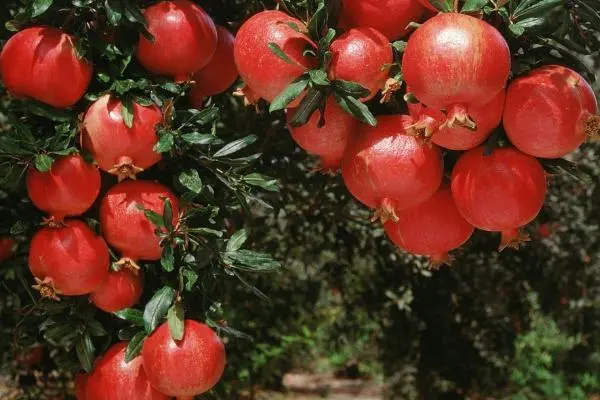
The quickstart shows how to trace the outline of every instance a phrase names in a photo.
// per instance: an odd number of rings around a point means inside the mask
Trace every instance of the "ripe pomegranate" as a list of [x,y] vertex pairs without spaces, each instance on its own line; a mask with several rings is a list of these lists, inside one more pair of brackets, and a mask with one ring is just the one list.
[[398,222],[388,221],[384,226],[385,230],[390,239],[399,247],[411,253],[428,256],[434,264],[449,263],[450,259],[448,252],[459,247],[469,239],[475,228],[461,216],[451,195],[449,188],[444,186],[439,189],[432,197],[417,206],[397,213]]
[[76,103],[84,94],[91,80],[93,69],[91,64],[77,56],[73,37],[59,29],[51,27],[40,26],[25,29],[17,33],[7,41],[0,54],[0,74],[7,90],[16,96],[31,98],[58,108],[67,108]]
[[476,125],[475,131],[462,126],[455,126],[451,128],[445,125],[446,115],[441,111],[426,106],[421,103],[413,104],[409,103],[408,108],[413,118],[417,121],[410,129],[415,135],[427,138],[431,137],[432,142],[444,148],[452,150],[467,150],[478,146],[483,143],[500,124],[504,107],[505,97],[505,91],[501,90],[489,103],[479,107],[473,108],[470,113]]
[[347,29],[357,27],[369,27],[374,28],[383,34],[390,40],[395,40],[404,36],[408,33],[406,29],[407,25],[411,22],[418,22],[423,14],[424,9],[418,0],[343,0],[343,10],[340,19],[340,24],[342,28]]
[[472,109],[490,102],[505,86],[510,72],[511,58],[508,45],[500,33],[494,27],[479,19],[459,13],[441,13],[427,21],[410,36],[403,56],[402,65],[404,78],[414,95],[423,103],[430,107],[447,111],[448,124],[451,128],[455,123],[475,127],[469,116]]
[[116,312],[126,308],[129,308],[136,304],[142,294],[143,286],[141,277],[139,272],[123,266],[119,271],[110,271],[105,280],[91,293],[90,298],[93,304],[100,309],[106,312]]
[[589,84],[576,72],[566,67],[555,65],[551,65],[535,69],[527,75],[517,79],[509,85],[504,116],[504,127],[511,142],[520,150],[535,157],[548,158],[559,158],[577,149],[588,136],[600,137],[600,116],[597,115],[598,109],[595,96]]
[[[345,112],[336,102],[333,97],[329,96],[326,101],[326,106],[324,115],[325,123],[320,129],[318,126],[320,115],[319,111],[314,113],[306,124],[299,127],[289,127],[292,136],[296,143],[305,150],[310,153],[320,156],[321,160],[321,169],[325,172],[339,170],[344,151],[349,137],[358,126],[358,120],[354,119],[351,115]],[[287,115],[289,121],[294,114],[295,110],[290,110]]]
[[50,222],[59,223],[67,216],[76,216],[82,214],[89,209],[96,199],[100,190],[101,178],[97,167],[87,163],[78,153],[57,159],[48,172],[41,172],[32,167],[28,170],[26,182],[28,194],[31,200],[36,207],[50,214]]
[[519,228],[529,223],[537,216],[543,205],[546,193],[546,176],[541,164],[536,159],[513,148],[496,148],[491,155],[485,156],[483,147],[479,147],[462,154],[452,171],[451,190],[458,209],[465,219],[478,229],[502,233],[501,249],[508,247],[518,247],[520,243],[529,239],[519,233]]
[[440,11],[434,7],[429,1],[430,0],[418,0],[421,4],[423,6],[429,10],[437,13]]
[[332,58],[329,74],[331,79],[339,79],[357,82],[370,91],[369,95],[361,100],[366,101],[373,98],[379,90],[384,88],[388,75],[388,65],[393,62],[393,55],[392,48],[387,38],[375,29],[367,27],[352,28],[332,42],[331,46]]
[[162,158],[153,148],[158,140],[155,127],[162,121],[162,114],[159,108],[153,105],[146,107],[133,102],[133,109],[134,116],[132,128],[128,128],[125,124],[121,112],[121,101],[106,94],[94,102],[86,112],[83,122],[81,135],[83,148],[90,152],[102,170],[118,176],[120,180],[127,178],[134,178],[136,174],[156,164]]
[[112,187],[106,194],[101,203],[99,217],[103,235],[111,246],[122,252],[122,264],[129,264],[135,268],[137,260],[146,260],[150,261],[160,259],[162,250],[159,237],[155,233],[156,227],[146,217],[144,212],[137,207],[142,205],[144,209],[163,215],[164,199],[169,198],[173,213],[172,224],[176,226],[179,216],[179,200],[168,188],[158,183],[139,180],[141,181],[124,181]]
[[20,364],[26,366],[31,366],[39,364],[42,360],[44,353],[44,347],[40,345],[36,345],[24,351],[16,357],[16,361]]
[[[169,396],[161,393],[152,387],[149,382],[143,367],[141,357],[137,357],[129,362],[125,362],[125,355],[127,347],[127,342],[119,342],[110,347],[105,354],[96,361],[94,368],[87,379],[85,400],[169,400]],[[184,372],[179,369],[179,373]]]
[[31,242],[28,262],[30,270],[36,279],[36,287],[44,297],[48,297],[56,299],[59,294],[70,296],[87,294],[91,292],[107,277],[109,265],[109,255],[107,246],[102,238],[94,234],[86,224],[78,220],[65,220],[62,226],[55,228],[46,227],[39,230],[33,237]]
[[413,122],[409,116],[381,116],[376,127],[362,125],[349,142],[342,161],[342,175],[347,188],[357,199],[369,207],[377,209],[376,217],[380,217],[384,223],[389,219],[397,220],[396,212],[416,206],[431,197],[438,189],[441,183],[443,174],[443,162],[440,149],[434,145],[423,145],[420,140],[407,134],[404,128]]
[[0,237],[0,263],[1,263],[9,259],[14,253],[18,244],[10,237]]
[[[269,102],[273,101],[292,81],[304,73],[306,69],[316,65],[316,61],[303,54],[306,49],[314,49],[315,46],[306,35],[297,32],[287,24],[295,24],[302,30],[307,29],[302,22],[282,12],[273,10],[267,10],[254,15],[241,26],[236,35],[234,46],[234,58],[239,74],[255,95]],[[287,63],[273,53],[269,48],[269,43],[276,43],[290,59],[294,61],[294,65]],[[296,106],[300,102],[296,100],[290,107]]]
[[193,320],[184,320],[184,338],[179,341],[174,341],[171,336],[167,322],[163,324],[146,339],[142,349],[142,355],[143,365],[149,380],[154,388],[167,395],[180,397],[197,395],[207,392],[218,382],[223,373],[226,361],[225,349],[222,341],[213,330],[206,325]]
[[90,374],[84,373],[78,373],[75,378],[75,390],[76,400],[85,400],[87,399],[86,392],[87,386],[87,382],[89,375]]
[[193,76],[195,83],[190,92],[192,103],[196,108],[201,108],[201,103],[205,97],[212,96],[223,92],[233,85],[237,78],[238,74],[233,55],[234,37],[227,29],[221,26],[217,25],[218,43],[216,51],[210,62],[200,70],[195,72]]
[[137,47],[136,56],[139,62],[152,73],[167,76],[173,76],[177,80],[186,80],[189,76],[209,63],[214,54],[217,47],[217,33],[215,25],[210,17],[199,5],[187,0],[174,0],[170,1],[162,1],[150,6],[143,11],[148,25],[147,29],[154,37],[153,42],[140,35]]

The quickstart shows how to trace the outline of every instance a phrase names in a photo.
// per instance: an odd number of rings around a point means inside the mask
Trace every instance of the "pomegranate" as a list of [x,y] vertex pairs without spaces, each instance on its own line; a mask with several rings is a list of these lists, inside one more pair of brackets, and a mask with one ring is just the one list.
[[66,108],[72,106],[84,95],[92,76],[93,69],[91,64],[77,56],[73,37],[59,29],[51,27],[39,26],[25,29],[17,33],[7,41],[0,54],[0,74],[7,90],[16,96],[31,98],[58,108]]
[[[306,69],[316,65],[316,61],[303,54],[306,49],[314,49],[315,46],[306,35],[297,32],[287,24],[295,24],[302,30],[307,29],[302,22],[280,11],[268,10],[254,15],[243,24],[237,32],[234,45],[234,58],[240,76],[256,96],[271,102],[295,79],[304,73]],[[282,60],[269,49],[269,43],[275,43],[294,63],[290,64]],[[290,107],[297,106],[299,102],[298,98]]]
[[184,320],[184,338],[179,341],[174,341],[171,336],[167,322],[163,324],[152,333],[146,340],[142,349],[142,355],[143,365],[149,380],[154,388],[167,395],[180,397],[197,395],[207,392],[217,383],[223,374],[226,361],[225,349],[222,341],[213,330],[206,325],[193,320]]
[[85,115],[82,127],[82,145],[94,158],[102,170],[118,176],[119,180],[126,178],[135,178],[136,174],[156,164],[162,158],[153,148],[158,140],[155,127],[162,121],[162,114],[159,108],[153,105],[148,107],[133,103],[133,111],[134,117],[131,129],[125,125],[121,111],[122,101],[105,94],[90,106]]
[[43,296],[57,299],[59,294],[70,296],[87,294],[93,291],[106,277],[109,267],[109,255],[107,246],[102,238],[94,234],[86,224],[77,220],[65,220],[62,226],[55,228],[46,227],[39,230],[33,237],[31,242],[28,262],[30,270],[36,279],[36,287]]
[[155,74],[175,77],[176,80],[184,81],[193,73],[197,71],[209,63],[217,48],[217,33],[215,25],[210,17],[199,5],[187,0],[174,0],[170,1],[162,1],[150,6],[143,11],[148,25],[147,28],[154,38],[153,42],[140,34],[136,54],[137,59],[146,69]]
[[428,256],[434,264],[450,263],[448,252],[459,247],[469,239],[475,228],[461,216],[458,210],[448,187],[443,186],[430,198],[417,206],[397,213],[398,222],[388,221],[384,226],[385,230],[390,239],[399,247],[411,253]]
[[519,228],[529,223],[537,216],[543,205],[546,193],[546,176],[541,164],[536,159],[513,148],[496,148],[491,155],[485,156],[483,147],[479,147],[462,154],[452,172],[451,190],[458,209],[465,219],[477,228],[488,231],[502,232],[501,249],[508,247],[518,247],[521,242],[528,240],[528,236],[520,235]]
[[595,96],[589,84],[576,72],[566,67],[555,65],[551,65],[535,69],[527,75],[513,81],[509,86],[504,117],[504,127],[511,142],[520,150],[535,157],[548,158],[559,158],[577,149],[588,137],[600,137],[600,116],[597,115],[598,109]]
[[143,289],[142,280],[138,271],[132,270],[126,267],[122,267],[119,271],[110,271],[105,280],[91,293],[90,298],[93,304],[100,309],[106,312],[116,312],[126,308],[129,308],[136,304],[140,297]]
[[374,28],[383,34],[390,40],[395,40],[404,36],[408,33],[406,27],[411,22],[418,22],[423,14],[424,9],[418,0],[343,0],[343,10],[340,19],[342,28],[347,29],[357,27],[369,27]]
[[421,4],[423,6],[429,10],[430,11],[436,12],[436,13],[440,11],[434,7],[429,1],[430,0],[418,0]]
[[0,237],[0,263],[1,263],[9,259],[14,253],[18,244],[10,237]]
[[201,108],[201,103],[205,97],[212,96],[223,92],[233,85],[238,76],[237,68],[235,64],[233,53],[234,37],[226,28],[217,25],[218,43],[216,51],[210,62],[200,70],[195,72],[193,76],[195,83],[190,92],[192,103],[196,108]]
[[388,67],[393,61],[393,53],[392,48],[387,38],[375,29],[367,27],[352,28],[332,42],[331,46],[332,58],[329,74],[331,79],[339,79],[357,82],[370,91],[370,94],[361,100],[366,101],[373,98],[379,90],[384,88],[388,75]]
[[44,353],[44,347],[40,345],[36,345],[24,351],[16,357],[16,361],[20,364],[26,366],[31,366],[39,364],[42,360]]
[[455,126],[451,128],[444,125],[447,116],[441,111],[426,106],[421,103],[415,104],[408,103],[409,110],[413,118],[417,121],[411,128],[412,133],[418,136],[427,138],[431,137],[432,142],[444,148],[452,150],[467,150],[478,146],[483,143],[500,124],[504,107],[505,95],[505,91],[501,90],[489,103],[479,107],[473,108],[470,113],[476,125],[475,131],[466,128],[462,126]]
[[[325,172],[339,170],[344,151],[349,137],[358,126],[358,120],[354,119],[351,115],[345,112],[336,102],[333,97],[329,96],[326,101],[326,106],[324,115],[325,123],[320,129],[318,123],[320,119],[320,113],[316,112],[312,115],[307,123],[299,127],[289,127],[292,137],[298,145],[310,153],[320,156],[321,160],[321,169]],[[287,115],[289,121],[294,114],[295,110],[290,110]]]
[[76,400],[86,400],[86,396],[87,382],[89,375],[90,374],[84,373],[78,373],[75,378],[75,390]]
[[100,190],[101,178],[97,167],[87,163],[79,154],[62,157],[56,160],[48,172],[41,172],[32,167],[28,170],[26,182],[28,194],[31,200],[36,207],[50,214],[50,222],[59,223],[67,216],[76,216],[82,214],[89,209],[96,199]]
[[103,234],[110,245],[122,252],[121,264],[128,264],[135,268],[137,260],[146,260],[151,261],[160,259],[162,250],[159,237],[155,233],[156,227],[146,217],[143,211],[137,208],[142,205],[144,209],[163,215],[164,199],[170,199],[173,215],[172,222],[174,226],[177,224],[179,215],[179,200],[168,188],[158,183],[139,180],[141,181],[124,181],[112,187],[106,194],[101,203],[99,217]]
[[475,125],[469,116],[472,109],[490,102],[505,86],[510,72],[511,58],[508,45],[500,33],[494,27],[479,19],[459,13],[441,13],[427,21],[410,36],[403,56],[402,67],[405,81],[415,96],[424,104],[435,109],[445,109],[447,113],[448,125],[461,124],[474,128]]
[[141,357],[137,357],[129,362],[125,362],[125,355],[127,347],[127,342],[119,342],[110,347],[105,354],[98,359],[95,364],[94,369],[90,374],[86,383],[86,392],[85,400],[169,400],[169,396],[161,393],[156,390],[150,385],[143,367]]
[[397,220],[396,212],[416,206],[431,197],[438,189],[441,183],[443,174],[443,162],[440,149],[434,145],[423,145],[420,140],[407,134],[404,128],[413,122],[409,116],[379,116],[377,127],[362,125],[349,142],[342,161],[342,175],[347,188],[357,199],[369,207],[377,209],[376,215],[385,223],[388,219]]

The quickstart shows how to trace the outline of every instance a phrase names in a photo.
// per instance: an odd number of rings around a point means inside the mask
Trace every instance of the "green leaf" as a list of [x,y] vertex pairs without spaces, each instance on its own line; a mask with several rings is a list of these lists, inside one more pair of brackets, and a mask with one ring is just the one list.
[[333,94],[336,101],[345,111],[361,121],[361,122],[366,123],[372,126],[377,126],[377,121],[366,105],[355,98],[351,96],[346,96],[342,97],[335,92]]
[[199,194],[202,190],[202,181],[197,170],[195,169],[190,169],[180,173],[178,177],[179,182],[185,187],[194,193]]
[[139,332],[139,327],[127,327],[119,330],[118,333],[117,337],[121,340],[129,341],[130,340]]
[[171,93],[175,94],[179,94],[182,90],[182,88],[177,84],[173,82],[165,82],[160,84],[160,87],[165,90]]
[[461,12],[465,13],[466,12],[480,12],[483,8],[483,7],[489,3],[489,0],[466,0],[461,10]]
[[147,28],[147,22],[138,5],[136,0],[123,0],[124,5],[125,9],[125,15],[127,19],[131,22],[143,24],[142,25]]
[[248,237],[248,232],[244,229],[240,229],[233,234],[227,243],[226,250],[228,252],[232,252],[236,251],[241,248],[242,245],[247,241]]
[[349,95],[354,97],[359,98],[367,97],[370,93],[370,91],[359,84],[355,82],[342,80],[336,80],[332,82],[332,90],[342,96]]
[[95,354],[95,349],[90,335],[86,330],[84,333],[78,336],[75,344],[77,356],[83,369],[87,372],[91,372],[93,368],[93,362]]
[[170,333],[173,340],[178,341],[182,339],[184,335],[184,309],[182,303],[178,301],[170,308],[167,315],[167,319]]
[[320,0],[318,4],[317,8],[307,25],[307,27],[309,34],[312,38],[316,39],[320,38],[327,26],[328,15],[328,11],[324,1]]
[[438,10],[445,12],[452,12],[453,10],[452,0],[429,0],[430,4]]
[[132,98],[126,95],[122,101],[121,108],[121,113],[123,117],[123,121],[125,125],[129,128],[133,128],[134,112],[134,107]]
[[545,13],[554,8],[563,5],[564,0],[537,0],[525,8],[519,9],[518,7],[515,11],[512,16],[512,20],[516,22],[517,21],[530,17],[543,17]]
[[249,135],[245,137],[231,142],[224,146],[212,156],[217,158],[226,156],[232,154],[241,150],[253,143],[259,138],[255,135]]
[[105,0],[105,8],[108,20],[110,24],[115,26],[119,24],[122,18],[123,11],[123,7],[120,0]]
[[296,109],[290,121],[290,125],[293,127],[297,127],[306,124],[314,112],[318,109],[324,104],[326,96],[324,92],[315,88],[311,87]]
[[164,153],[169,151],[173,148],[174,144],[174,137],[172,133],[170,132],[166,132],[161,135],[161,136],[158,142],[154,147],[154,150],[159,153]]
[[222,143],[221,139],[211,134],[203,134],[196,132],[181,135],[181,138],[188,143],[198,145],[215,144]]
[[135,334],[128,344],[125,355],[125,362],[127,363],[136,358],[139,354],[143,346],[144,342],[147,337],[146,332],[140,331],[136,334]]
[[242,270],[257,272],[266,272],[275,270],[281,267],[280,263],[272,258],[269,254],[251,251],[252,250],[236,250],[238,251],[224,253],[225,259],[231,262],[231,267]]
[[32,6],[32,13],[31,18],[35,18],[45,13],[52,5],[54,0],[34,0],[31,6]]
[[327,86],[331,83],[326,72],[322,70],[318,69],[319,70],[310,70],[309,73],[310,80],[311,80],[313,84],[320,86]]
[[127,308],[114,313],[113,314],[119,318],[129,322],[137,326],[144,326],[144,319],[142,311],[135,309]]
[[173,301],[175,294],[175,290],[169,286],[165,286],[157,291],[147,304],[144,310],[143,316],[145,329],[148,334],[152,333],[160,323],[161,323]]
[[168,245],[167,245],[163,247],[161,255],[161,265],[164,271],[168,272],[172,272],[174,269],[174,250],[172,246]]
[[48,172],[51,168],[54,162],[53,158],[46,154],[37,154],[34,160],[34,164],[36,169],[41,172]]
[[95,319],[91,319],[86,321],[86,327],[89,332],[91,336],[98,337],[104,336],[108,335],[108,333],[104,328],[100,322]]
[[61,109],[57,109],[39,102],[32,101],[28,101],[26,104],[29,111],[35,115],[49,119],[53,121],[60,122],[71,121],[73,118],[72,114],[69,111]]
[[405,50],[407,43],[408,42],[404,41],[399,40],[392,43],[392,47],[399,53],[403,53]]
[[171,202],[169,198],[164,198],[163,209],[163,226],[164,226],[170,231],[168,232],[172,232],[173,215]]
[[295,80],[286,87],[271,103],[269,108],[269,112],[272,112],[286,108],[288,105],[301,95],[308,85],[309,81],[307,77],[303,75]]
[[185,278],[185,289],[190,292],[193,288],[198,279],[198,274],[194,271],[188,268],[183,268],[182,273]]
[[279,187],[278,180],[274,179],[262,174],[258,173],[252,173],[243,177],[243,181],[251,185],[255,186],[260,187],[268,191],[276,192],[279,191]]
[[268,47],[272,53],[285,62],[289,64],[297,66],[303,69],[305,69],[306,68],[295,61],[289,58],[285,52],[281,49],[279,45],[273,42],[269,42],[271,43],[268,43]]
[[143,211],[147,219],[154,225],[158,228],[163,228],[165,227],[163,219],[163,216],[159,214],[152,210],[144,209],[143,205],[141,204],[136,204],[136,208],[137,208],[142,211]]

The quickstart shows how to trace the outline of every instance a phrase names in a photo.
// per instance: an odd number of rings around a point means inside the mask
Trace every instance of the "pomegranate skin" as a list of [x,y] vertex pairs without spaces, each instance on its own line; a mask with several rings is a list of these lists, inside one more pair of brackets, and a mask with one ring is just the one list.
[[460,212],[467,221],[476,227],[483,230],[502,233],[502,248],[513,245],[515,241],[520,239],[518,229],[532,221],[538,214],[543,205],[546,193],[546,178],[544,170],[538,160],[513,148],[496,148],[490,156],[484,156],[484,147],[478,147],[463,154],[457,162],[452,172],[451,189],[453,197]]
[[457,13],[441,13],[427,21],[410,36],[403,56],[402,67],[405,81],[417,98],[427,106],[439,109],[446,108],[449,113],[449,118],[457,114],[488,103],[506,84],[510,72],[511,58],[508,45],[502,35],[493,27],[480,19]]
[[360,100],[367,101],[373,98],[379,90],[383,88],[388,77],[388,69],[384,66],[393,62],[393,55],[392,48],[387,38],[375,29],[367,27],[352,28],[332,42],[331,46],[332,58],[329,74],[331,80],[338,79],[357,82],[370,91],[370,95]]
[[90,298],[93,304],[100,309],[106,312],[116,312],[126,308],[130,308],[137,303],[142,293],[143,287],[141,278],[139,272],[131,270],[127,268],[123,268],[118,271],[110,271],[105,280],[91,293]]
[[108,95],[104,95],[93,103],[88,109],[83,120],[83,128],[81,133],[82,145],[94,158],[101,170],[117,175],[121,179],[127,177],[134,178],[135,174],[152,166],[161,159],[161,155],[152,149],[158,140],[155,127],[162,122],[162,114],[159,108],[154,105],[146,107],[133,102],[133,109],[134,117],[131,129],[125,125],[121,111],[121,101]]
[[127,347],[127,342],[119,342],[110,347],[105,354],[96,361],[94,369],[90,374],[87,380],[85,400],[170,400],[169,396],[163,394],[152,388],[144,370],[141,357],[137,357],[129,362],[125,362],[125,355]]
[[458,125],[451,128],[443,125],[447,117],[443,112],[426,106],[421,103],[413,104],[408,103],[408,106],[411,116],[417,121],[412,128],[417,135],[427,137],[431,137],[432,142],[443,148],[451,150],[469,150],[482,144],[501,123],[504,108],[505,98],[505,91],[501,90],[490,102],[482,106],[474,108],[470,111],[470,114],[476,124],[475,132],[463,126]]
[[167,323],[163,324],[152,333],[146,340],[143,346],[141,356],[148,379],[154,388],[167,395],[180,397],[197,395],[207,392],[219,381],[224,371],[226,360],[224,344],[214,331],[206,325],[190,319],[184,321],[184,338],[177,342],[172,339]]
[[11,258],[15,251],[17,246],[17,244],[12,238],[8,237],[0,237],[0,263],[1,263]]
[[[240,76],[256,96],[271,102],[295,79],[304,73],[306,68],[316,65],[316,61],[303,55],[305,49],[315,47],[308,37],[297,32],[286,24],[294,23],[301,29],[305,29],[304,23],[280,11],[268,10],[254,15],[241,26],[236,35],[234,45],[234,58]],[[287,63],[274,54],[268,47],[269,42],[277,44],[289,58],[299,65]],[[298,106],[299,102],[298,98],[290,107]]]
[[172,225],[177,225],[179,210],[179,200],[168,188],[158,183],[140,180],[136,181],[129,180],[120,183],[112,187],[106,194],[101,203],[99,214],[100,223],[104,237],[111,246],[119,250],[124,258],[134,261],[143,260],[151,261],[160,259],[162,251],[159,238],[155,233],[156,228],[146,217],[143,211],[138,209],[136,205],[141,205],[146,209],[163,215],[164,198],[169,198],[173,214]]
[[89,375],[90,374],[84,373],[78,373],[75,378],[75,390],[76,400],[85,400],[87,399],[86,392],[87,386],[87,382]]
[[320,113],[316,112],[312,115],[307,123],[299,127],[290,127],[289,122],[294,114],[295,110],[289,110],[287,115],[289,130],[295,142],[302,148],[311,154],[318,155],[321,159],[321,169],[325,172],[339,170],[344,152],[349,138],[358,126],[358,121],[349,114],[344,111],[336,102],[333,97],[329,96],[326,101],[325,116],[325,125],[319,128],[318,124],[320,117]]
[[201,108],[201,103],[205,97],[216,95],[225,91],[234,84],[238,77],[238,73],[233,54],[234,36],[224,27],[217,25],[218,43],[216,51],[210,62],[200,70],[195,72],[192,79],[196,82],[190,92],[192,103],[196,108]]
[[87,163],[79,154],[62,157],[56,160],[48,172],[41,172],[32,167],[28,170],[26,184],[29,197],[36,207],[48,213],[54,222],[60,222],[67,216],[76,216],[82,214],[89,209],[96,199],[100,190],[101,182],[100,172],[96,166]]
[[399,247],[410,253],[428,256],[435,263],[449,262],[448,252],[459,247],[468,241],[475,228],[462,217],[458,210],[448,187],[441,187],[434,195],[424,202],[413,208],[398,212],[398,222],[389,221],[383,226],[389,238]]
[[384,35],[390,40],[395,40],[404,36],[408,33],[406,29],[407,25],[411,22],[418,22],[423,15],[424,9],[418,0],[343,0],[343,11],[340,19],[342,28],[346,29],[358,27],[370,27],[376,29]]
[[51,286],[53,285],[55,290],[48,293],[40,288],[42,295],[49,298],[55,293],[69,296],[89,294],[107,277],[109,266],[109,255],[107,245],[101,237],[95,235],[86,224],[78,220],[65,220],[62,226],[55,228],[41,228],[33,237],[31,242],[28,262],[30,270],[35,277]]
[[434,145],[423,145],[419,139],[406,133],[404,127],[413,123],[409,116],[383,116],[378,118],[378,125],[374,127],[362,125],[349,142],[342,161],[342,175],[346,186],[352,195],[364,204],[379,211],[384,221],[388,218],[395,219],[394,212],[414,207],[431,197],[439,188],[443,175],[443,161],[440,149]]
[[575,150],[590,136],[598,135],[600,128],[600,118],[596,114],[598,110],[595,96],[590,86],[577,72],[559,65],[550,65],[533,70],[527,75],[515,80],[509,85],[503,121],[508,138],[521,151],[533,156],[543,158],[557,158],[562,157]]
[[57,28],[39,26],[25,29],[17,33],[7,41],[0,55],[0,74],[7,90],[16,96],[31,98],[58,108],[67,108],[73,105],[84,95],[92,77],[93,67],[86,61],[78,58],[75,51],[74,38]]
[[423,6],[429,10],[434,12],[439,13],[439,10],[434,7],[429,1],[430,0],[418,0],[421,4]]
[[211,18],[199,5],[187,0],[175,0],[171,1],[163,1],[150,6],[144,10],[144,15],[148,24],[148,31],[154,36],[154,42],[150,41],[142,35],[140,35],[136,51],[136,56],[138,60],[146,69],[155,74],[175,77],[178,80],[183,80],[209,63],[217,48],[217,30]]

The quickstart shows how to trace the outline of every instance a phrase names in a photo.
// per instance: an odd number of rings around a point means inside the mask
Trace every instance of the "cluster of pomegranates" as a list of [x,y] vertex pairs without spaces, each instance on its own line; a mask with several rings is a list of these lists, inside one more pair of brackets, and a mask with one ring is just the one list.
[[[346,31],[331,43],[331,62],[327,71],[330,80],[340,79],[357,82],[371,93],[360,101],[368,101],[387,86],[389,65],[394,62],[390,41],[407,35],[406,25],[424,16],[430,17],[409,36],[402,58],[402,72],[409,93],[419,101],[408,104],[409,115],[381,115],[375,127],[361,124],[341,108],[332,95],[327,95],[323,115],[313,114],[306,125],[298,127],[289,126],[292,136],[299,146],[320,158],[324,171],[340,170],[347,188],[354,197],[375,211],[391,240],[405,251],[427,256],[435,263],[448,262],[448,252],[459,247],[469,239],[475,229],[502,233],[501,247],[516,247],[528,237],[520,233],[520,228],[532,221],[542,208],[546,193],[546,174],[536,157],[551,158],[561,157],[577,149],[587,137],[599,135],[600,125],[596,99],[588,83],[576,72],[559,65],[544,66],[508,83],[511,69],[511,54],[505,39],[492,25],[478,18],[458,13],[431,13],[435,8],[426,0],[386,0],[375,3],[367,0],[344,0],[340,27]],[[264,11],[247,20],[239,30],[234,47],[235,62],[249,92],[270,102],[288,85],[316,64],[309,51],[316,47],[304,33],[306,29],[302,22],[279,11]],[[514,146],[498,148],[488,154],[483,145],[502,121],[508,137]],[[454,166],[449,181],[444,180],[444,150],[464,151]],[[276,43],[290,60],[285,60],[270,51],[270,43]],[[288,116],[293,114],[296,101],[289,106]]]

